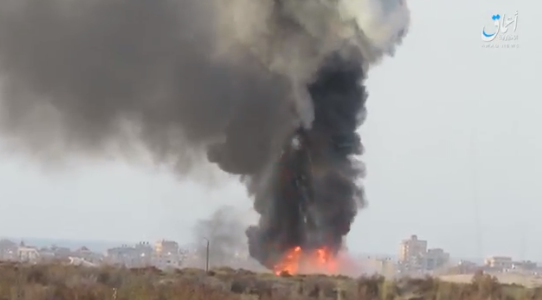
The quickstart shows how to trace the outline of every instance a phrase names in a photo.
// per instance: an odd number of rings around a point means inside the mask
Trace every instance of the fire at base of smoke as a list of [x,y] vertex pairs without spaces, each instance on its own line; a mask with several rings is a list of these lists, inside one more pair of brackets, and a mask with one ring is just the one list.
[[276,163],[271,198],[256,198],[256,201],[269,201],[270,208],[261,214],[267,224],[263,226],[250,228],[247,233],[251,249],[251,255],[270,268],[275,268],[287,257],[295,254],[302,257],[308,253],[311,257],[315,253],[323,253],[327,256],[335,256],[343,244],[343,238],[348,232],[359,207],[364,205],[363,190],[358,184],[358,179],[363,173],[362,165],[352,163],[353,157],[362,153],[361,142],[356,130],[359,125],[359,115],[365,112],[365,88],[359,83],[363,77],[361,61],[351,61],[336,53],[324,62],[315,82],[307,87],[313,102],[315,117],[311,128],[307,130],[300,128],[294,135],[295,143],[287,142],[282,154]]

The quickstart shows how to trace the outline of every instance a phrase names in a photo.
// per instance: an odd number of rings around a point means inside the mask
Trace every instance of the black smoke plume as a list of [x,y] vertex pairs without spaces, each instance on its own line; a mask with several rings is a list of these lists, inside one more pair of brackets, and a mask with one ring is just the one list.
[[406,32],[409,16],[404,0],[230,0],[0,0],[0,131],[5,143],[42,160],[54,155],[62,157],[73,154],[102,157],[114,153],[131,154],[134,145],[143,146],[158,164],[172,165],[179,174],[190,176],[208,162],[214,163],[226,172],[240,177],[255,200],[255,210],[262,215],[259,224],[247,230],[251,255],[270,268],[283,252],[294,245],[309,248],[325,246],[337,252],[358,210],[364,203],[363,190],[358,183],[364,167],[355,157],[363,152],[356,130],[364,119],[366,94],[362,82],[371,66],[387,54],[391,54]]
[[308,85],[308,90],[313,102],[314,112],[314,119],[310,129],[299,128],[293,138],[292,143],[287,145],[277,163],[270,194],[255,194],[256,210],[264,217],[258,227],[252,227],[247,230],[251,254],[261,262],[271,268],[283,252],[298,246],[310,251],[324,247],[336,253],[342,247],[342,239],[349,231],[358,209],[365,204],[363,190],[357,182],[363,174],[363,164],[355,160],[355,156],[362,154],[362,147],[360,138],[356,131],[364,118],[366,93],[360,81],[364,78],[360,61],[351,61],[338,54],[334,54],[324,61],[313,83]]

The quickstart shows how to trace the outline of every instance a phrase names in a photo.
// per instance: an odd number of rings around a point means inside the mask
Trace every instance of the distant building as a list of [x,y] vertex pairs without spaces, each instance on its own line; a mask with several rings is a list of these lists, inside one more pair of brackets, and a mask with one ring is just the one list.
[[152,265],[153,249],[150,243],[148,242],[140,242],[134,246],[136,252],[138,257],[138,267],[145,267],[150,266]]
[[72,254],[72,250],[70,248],[62,247],[58,247],[54,245],[53,245],[49,247],[41,247],[38,251],[40,255],[40,260],[41,262],[64,261],[68,259]]
[[446,267],[450,259],[450,255],[442,249],[438,248],[433,249],[428,249],[424,256],[424,270],[429,271],[435,271],[442,268]]
[[154,251],[153,256],[153,265],[159,268],[177,268],[181,266],[183,255],[181,255],[178,243],[174,241],[162,240],[155,243]]
[[381,275],[387,277],[392,277],[396,275],[397,271],[396,264],[389,258],[384,258],[370,257],[364,260],[364,264],[367,269],[369,274],[376,274]]
[[493,268],[493,269],[506,270],[511,269],[513,265],[513,260],[511,257],[503,256],[494,256],[486,258],[484,262],[486,267]]
[[418,239],[417,235],[413,235],[408,239],[402,241],[400,245],[399,258],[399,262],[403,269],[414,270],[419,270],[423,269],[424,261],[424,256],[427,251],[427,241]]
[[105,262],[110,264],[121,265],[128,267],[132,267],[137,264],[138,259],[138,255],[134,247],[129,246],[124,244],[119,247],[111,248],[106,251],[105,256]]
[[94,253],[86,247],[84,246],[74,251],[74,255],[81,258],[86,258],[90,256],[94,256]]
[[479,265],[473,262],[465,260],[460,260],[454,268],[454,273],[459,274],[470,274],[474,273],[480,269]]
[[533,272],[537,271],[538,267],[537,263],[536,262],[528,261],[521,261],[517,262],[513,262],[512,267],[512,269],[519,271],[528,272]]
[[18,245],[14,242],[13,242],[9,240],[3,239],[1,240],[0,241],[0,260],[5,260],[7,261],[12,260],[16,260],[17,258],[17,253]]
[[66,259],[72,255],[72,251],[70,248],[66,247],[62,247],[54,245],[52,245],[49,249],[55,259],[59,259],[61,260]]
[[17,247],[17,243],[11,241],[6,239],[2,239],[1,241],[0,239],[0,250],[11,249],[16,249]]
[[74,258],[78,258],[87,262],[94,264],[98,264],[102,262],[102,256],[97,253],[94,252],[87,248],[87,247],[84,246],[80,248],[73,252],[72,256],[69,257]]
[[140,242],[133,246],[123,245],[120,247],[112,248],[107,250],[105,255],[104,262],[108,264],[112,264],[123,265],[130,268],[138,268],[150,266],[155,266],[160,268],[177,267],[180,265],[181,257],[178,244],[173,241],[162,240],[154,244],[154,248],[149,242]]
[[161,240],[157,242],[156,241],[154,248],[155,253],[159,254],[174,253],[178,253],[179,251],[179,247],[178,243],[174,241],[165,240]]
[[37,251],[39,251],[40,257],[41,262],[45,262],[49,263],[58,260],[56,259],[54,254],[51,250],[51,249],[46,247],[42,247]]
[[71,265],[81,266],[88,267],[97,267],[98,265],[94,263],[88,261],[82,258],[76,257],[69,257],[68,260],[68,264]]
[[427,241],[418,239],[417,235],[413,235],[409,238],[411,239],[403,240],[400,245],[399,261],[403,261],[403,262],[411,260],[412,258],[419,257],[423,256],[427,251]]
[[26,262],[35,263],[39,261],[41,257],[39,252],[37,248],[33,247],[26,246],[22,241],[17,249],[17,260],[24,262]]
[[456,265],[451,266],[445,270],[445,273],[449,275],[471,274],[473,274],[477,272],[478,271],[483,270],[483,268],[477,264],[473,262],[465,260],[459,260]]

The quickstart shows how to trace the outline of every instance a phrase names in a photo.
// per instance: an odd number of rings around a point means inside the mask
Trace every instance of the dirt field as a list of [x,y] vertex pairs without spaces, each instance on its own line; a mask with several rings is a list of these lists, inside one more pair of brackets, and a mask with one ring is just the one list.
[[[496,274],[492,275],[501,283],[510,284],[515,284],[520,285],[531,288],[542,287],[542,277],[538,276],[525,275],[509,273],[504,274]],[[469,283],[472,281],[473,275],[448,275],[444,276],[440,276],[439,279],[450,282],[459,283]]]
[[155,269],[87,268],[54,264],[33,266],[10,263],[1,263],[0,268],[0,300],[254,300],[258,299],[267,300],[350,299],[421,300],[425,299],[452,300],[542,299],[542,289],[529,289],[519,286],[500,284],[490,276],[478,275],[473,283],[453,283],[430,278],[424,279],[413,279],[391,282],[378,277],[354,279],[346,277],[336,277],[319,275],[279,276],[225,268],[213,269],[210,273],[197,269],[187,269],[166,273]]

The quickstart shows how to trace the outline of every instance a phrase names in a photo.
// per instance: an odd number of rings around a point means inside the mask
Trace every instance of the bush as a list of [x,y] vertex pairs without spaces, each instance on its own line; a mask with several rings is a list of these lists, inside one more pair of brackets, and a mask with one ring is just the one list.
[[197,269],[185,269],[172,272],[163,272],[154,268],[132,269],[107,267],[99,268],[89,268],[56,264],[29,265],[14,263],[0,263],[0,300],[133,300],[297,300],[324,299],[386,300],[403,299],[416,300],[507,300],[542,299],[542,288],[530,289],[515,285],[500,284],[495,277],[482,273],[477,273],[470,284],[462,284],[445,282],[430,277],[419,279],[403,279],[395,281],[388,281],[378,276],[355,279],[342,276],[327,276],[321,275],[277,276],[227,268],[218,268],[208,272]]

